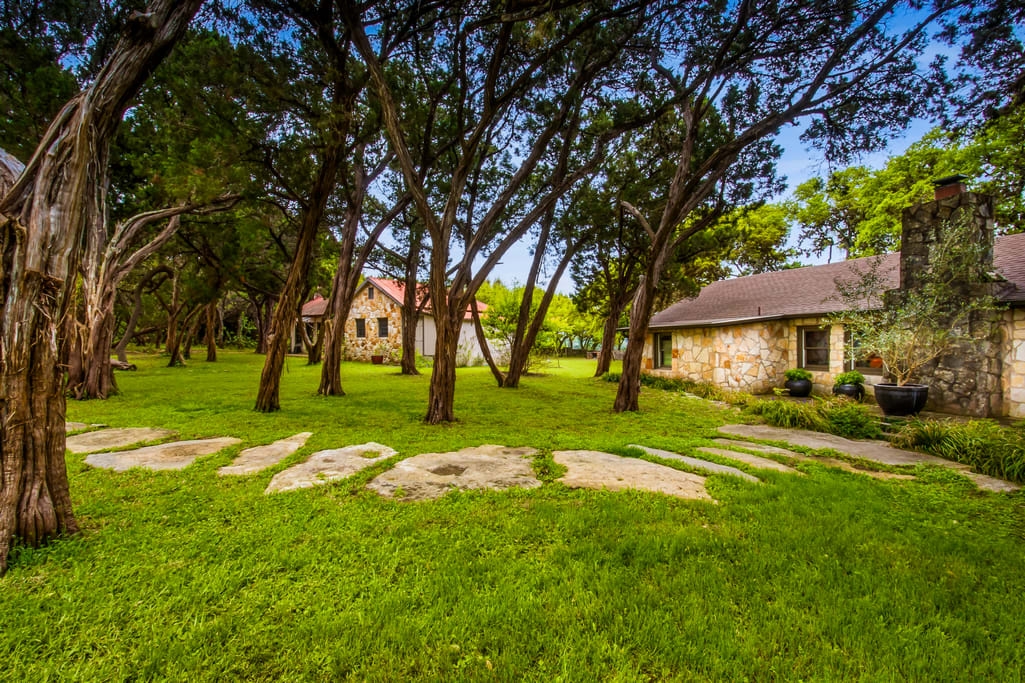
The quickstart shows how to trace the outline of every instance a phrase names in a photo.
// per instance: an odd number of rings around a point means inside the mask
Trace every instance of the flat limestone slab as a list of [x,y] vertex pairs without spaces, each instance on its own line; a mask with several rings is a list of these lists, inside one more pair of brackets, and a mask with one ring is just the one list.
[[757,477],[736,468],[667,451],[638,445],[632,444],[628,447],[640,449],[651,455],[661,458],[679,461],[696,468],[715,474],[722,474],[739,477],[754,483],[761,483]]
[[[276,474],[265,490],[265,494],[295,490],[324,484],[346,478],[375,463],[394,456],[397,452],[389,447],[373,442],[315,452],[305,461]],[[364,454],[376,454],[375,458]]]
[[983,474],[967,471],[962,473],[974,482],[979,489],[997,492],[1009,493],[1021,490],[1022,485]]
[[792,474],[801,474],[797,470],[773,460],[735,451],[708,447],[701,447],[695,450],[700,452],[719,456],[742,462],[756,468],[772,470]]
[[100,451],[113,448],[119,448],[139,443],[154,441],[172,436],[176,433],[171,430],[151,428],[112,428],[71,436],[66,439],[66,448],[73,453],[86,453]]
[[65,422],[65,432],[67,433],[84,429],[89,428],[87,427],[91,426],[85,423],[75,422]]
[[152,470],[182,470],[199,457],[215,453],[227,447],[240,443],[240,439],[229,437],[220,437],[207,439],[172,442],[123,451],[108,453],[95,453],[85,457],[85,462],[91,466],[121,471],[139,467]]
[[803,430],[778,428],[766,425],[753,425],[732,424],[719,427],[720,432],[740,437],[780,441],[815,449],[829,448],[851,456],[865,459],[883,464],[896,466],[922,464],[937,465],[959,470],[969,469],[965,465],[929,455],[900,449],[883,442],[853,440],[834,435]]
[[727,439],[715,439],[716,444],[721,444],[729,448],[743,448],[760,452],[775,454],[805,462],[814,462],[841,469],[848,472],[865,475],[874,478],[884,480],[901,480],[916,479],[913,475],[874,471],[858,469],[849,463],[835,458],[821,457],[813,457],[778,447],[750,442]]
[[368,488],[378,492],[382,496],[410,501],[439,498],[454,489],[469,490],[489,489],[502,490],[514,487],[533,488],[541,486],[533,470],[530,458],[538,451],[531,448],[514,448],[497,445],[483,445],[445,453],[424,453],[401,461],[392,469],[377,477],[368,484]]
[[637,489],[661,493],[687,499],[712,500],[705,488],[705,478],[700,476],[635,458],[629,458],[597,451],[577,450],[575,451],[553,451],[553,460],[567,468],[567,472],[561,479],[562,483],[571,488],[587,488],[614,491]]
[[[971,472],[967,465],[926,454],[899,449],[887,443],[853,440],[829,434],[799,430],[778,428],[766,425],[750,425],[732,424],[720,427],[719,431],[730,435],[767,440],[782,441],[811,448],[830,448],[848,455],[884,464],[897,466],[923,464],[940,466],[957,471],[970,479],[981,489],[996,492],[1006,492],[1020,490],[1020,485],[989,476]],[[886,473],[873,473],[873,477]],[[884,478],[894,478],[890,475]]]
[[223,467],[218,470],[218,475],[242,475],[253,474],[276,464],[302,447],[313,433],[307,432],[302,432],[287,438],[275,441],[272,443],[243,450],[231,465]]

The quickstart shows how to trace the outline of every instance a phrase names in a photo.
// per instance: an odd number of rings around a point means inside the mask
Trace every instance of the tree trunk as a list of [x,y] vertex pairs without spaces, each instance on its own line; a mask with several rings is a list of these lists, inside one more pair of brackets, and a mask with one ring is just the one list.
[[205,341],[207,349],[206,362],[216,362],[217,358],[216,331],[218,315],[218,302],[216,299],[207,304],[205,311]]
[[454,407],[456,356],[458,349],[458,336],[463,314],[463,310],[449,311],[453,306],[446,287],[446,270],[448,258],[446,246],[435,244],[435,251],[432,255],[430,293],[432,312],[435,320],[437,336],[427,410],[424,421],[429,424],[437,424],[455,421]]
[[[641,279],[631,307],[630,324],[627,349],[624,355],[623,366],[614,406],[614,412],[635,411],[639,409],[640,378],[645,340],[654,302],[655,284],[650,276],[653,267],[649,267],[648,272]],[[662,269],[659,264],[657,272]]]
[[[118,359],[123,362],[127,362],[126,349],[131,340],[135,335],[135,329],[142,310],[142,297],[146,286],[159,274],[171,275],[171,269],[164,264],[153,269],[146,274],[137,286],[134,296],[133,308],[123,336],[117,346],[116,352]],[[164,281],[153,286],[155,291]]]
[[307,280],[315,239],[323,217],[328,199],[334,188],[340,152],[339,145],[333,144],[327,148],[303,218],[299,240],[296,246],[295,255],[273,316],[267,343],[267,355],[261,377],[255,409],[261,412],[272,412],[280,409],[279,392],[281,374],[290,333],[294,326],[299,296]]
[[[501,386],[505,388],[518,388],[518,384],[526,365],[528,358],[543,324],[548,310],[554,297],[557,286],[570,262],[584,240],[580,239],[572,245],[568,245],[567,249],[549,282],[538,308],[530,322],[529,328],[524,332],[520,331],[522,327],[519,320],[517,326],[517,336],[510,354],[509,369]],[[532,293],[525,292],[519,316],[524,316],[524,310],[528,318],[531,305]],[[531,279],[536,283],[536,271]]]
[[255,354],[266,354],[267,350],[267,328],[269,323],[270,313],[270,298],[264,297],[261,302],[254,302],[254,306],[256,327],[256,341]]
[[90,324],[85,336],[83,359],[83,377],[80,387],[71,387],[77,399],[97,398],[104,399],[118,392],[110,357],[113,341],[115,320],[113,310],[107,310],[98,316],[100,319]]
[[300,321],[299,326],[302,334],[303,342],[307,352],[307,365],[316,365],[321,363],[322,357],[324,330],[324,325],[322,322],[318,323],[314,323],[314,329],[315,339],[311,340],[306,329],[306,323]]
[[410,246],[405,265],[405,287],[403,299],[401,331],[402,352],[401,365],[401,374],[413,376],[421,374],[416,365],[416,332],[420,311],[417,300],[417,276],[420,257],[420,241],[411,232],[410,239]]
[[505,379],[504,375],[498,367],[494,360],[486,337],[483,330],[475,297],[472,306],[472,317],[474,325],[476,337],[482,353],[489,368],[499,387],[502,387]]
[[615,344],[615,338],[624,306],[617,301],[615,303],[610,302],[610,312],[605,321],[594,377],[600,377],[609,372],[613,356],[613,351]]
[[[155,0],[145,14],[131,13],[126,30],[88,90],[72,98],[54,119],[28,165],[17,174],[13,187],[0,172],[0,293],[4,305],[0,314],[0,380],[4,399],[0,406],[0,576],[6,571],[10,549],[16,540],[32,548],[55,536],[78,532],[69,494],[65,462],[63,356],[69,331],[69,304],[75,284],[84,232],[100,218],[105,204],[109,146],[124,111],[150,73],[180,39],[202,0]],[[1,154],[0,165],[10,167],[6,154]]]

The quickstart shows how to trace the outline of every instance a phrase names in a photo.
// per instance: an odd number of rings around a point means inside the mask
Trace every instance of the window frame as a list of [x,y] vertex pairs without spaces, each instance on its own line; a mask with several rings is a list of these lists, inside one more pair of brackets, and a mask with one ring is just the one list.
[[[377,317],[378,331],[378,338],[387,338],[389,331],[389,322],[387,317]],[[382,325],[384,333],[382,335]]]
[[[672,368],[672,334],[655,333],[653,336],[653,369]],[[663,339],[668,339],[670,344],[670,351],[668,363],[663,363],[661,343]]]
[[373,285],[368,285],[367,290],[367,296],[368,300],[374,300],[375,296],[374,289]]
[[856,355],[852,353],[848,358],[848,349],[852,349],[851,332],[845,329],[844,334],[844,349],[843,364],[845,372],[855,370],[865,375],[880,376],[884,375],[882,366],[877,367],[873,367],[869,365],[859,366],[856,359]]
[[[829,371],[831,357],[830,328],[821,326],[809,325],[807,326],[800,326],[797,328],[798,354],[798,362],[797,367],[811,371]],[[826,360],[825,364],[808,364],[806,361],[806,354],[809,349],[812,350],[819,350],[824,349],[826,353]],[[807,346],[806,337],[807,332],[825,333],[825,346]]]
[[366,326],[364,318],[355,318],[355,334],[356,338],[366,338]]

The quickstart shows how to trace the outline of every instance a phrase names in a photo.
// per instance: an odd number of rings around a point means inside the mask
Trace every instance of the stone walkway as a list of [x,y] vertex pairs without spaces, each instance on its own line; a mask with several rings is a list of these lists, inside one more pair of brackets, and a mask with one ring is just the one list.
[[758,469],[765,469],[790,474],[803,474],[793,468],[773,460],[737,451],[710,447],[700,447],[695,450],[700,452],[734,460],[744,463]]
[[180,441],[109,453],[96,453],[86,456],[85,462],[94,467],[123,471],[137,467],[153,470],[182,470],[199,457],[215,453],[229,446],[241,443],[240,439],[229,437]]
[[655,457],[678,461],[697,469],[714,474],[723,474],[738,477],[754,483],[761,483],[758,478],[737,468],[709,461],[682,455],[668,451],[634,444],[630,444],[629,447],[639,449]]
[[149,428],[115,428],[88,432],[67,437],[66,442],[66,448],[73,453],[80,454],[125,447],[136,444],[155,441],[173,436],[175,432],[170,430]]
[[324,484],[346,478],[375,463],[393,456],[397,454],[395,450],[381,444],[370,442],[341,448],[319,451],[313,454],[305,461],[276,474],[265,490],[266,494],[302,489]]
[[629,458],[597,451],[575,450],[552,452],[555,462],[566,467],[568,472],[559,481],[570,488],[588,488],[601,490],[618,491],[629,489],[638,489],[661,493],[687,499],[713,500],[706,490],[704,477],[635,458]]
[[971,472],[967,465],[926,454],[900,449],[884,442],[854,440],[834,435],[795,429],[786,429],[763,425],[729,424],[719,428],[720,433],[751,439],[778,441],[814,449],[831,449],[849,456],[892,466],[910,466],[920,464],[940,466],[956,471],[970,479],[981,489],[998,492],[1010,492],[1020,490],[1020,485],[985,475]]
[[848,472],[865,475],[874,478],[884,480],[901,479],[906,480],[916,478],[912,475],[859,469],[847,462],[839,459],[826,457],[810,456],[774,446],[750,442],[727,439],[715,439],[715,442],[729,448],[739,448],[783,456],[795,460],[805,462],[812,462],[844,470]]
[[497,445],[482,445],[453,452],[420,454],[401,461],[390,470],[378,476],[367,487],[385,497],[413,501],[439,498],[454,489],[467,490],[489,489],[502,490],[514,487],[534,489],[543,483],[534,474],[531,458],[538,452],[531,448],[513,448]]
[[[716,447],[700,447],[697,451],[762,469],[791,474],[803,474],[788,465],[744,451],[780,456],[795,461],[816,463],[880,479],[913,479],[913,475],[860,469],[842,459],[806,455],[787,449],[754,442],[745,439],[776,441],[817,449],[831,449],[853,457],[892,466],[935,465],[951,469],[972,480],[981,489],[1003,492],[1020,490],[1020,485],[970,471],[966,465],[872,441],[858,441],[822,433],[757,425],[731,424],[719,428],[726,437],[715,439]],[[446,453],[426,453],[407,458],[372,480],[366,487],[384,496],[408,501],[436,499],[453,490],[536,488],[542,484],[533,471],[532,457],[538,452],[530,447],[513,448],[496,445],[483,445]],[[70,452],[88,454],[84,461],[91,466],[122,471],[137,467],[155,470],[181,470],[200,458],[241,442],[239,438],[223,437],[172,442],[119,451],[106,451],[174,436],[173,430],[146,428],[109,428],[67,436],[67,447]],[[554,460],[568,469],[560,481],[568,487],[611,490],[640,489],[690,499],[710,500],[704,477],[656,463],[597,451],[554,451]],[[298,490],[344,479],[397,454],[391,447],[372,442],[315,452],[302,462],[274,475],[264,493]],[[218,469],[218,475],[251,475],[277,464],[304,446],[312,433],[304,432],[274,442],[243,450],[231,464]],[[729,465],[639,445],[630,445],[656,457],[680,462],[710,474],[724,474],[760,484],[758,477]],[[66,432],[102,426],[68,422]]]
[[218,471],[218,475],[244,475],[253,474],[278,463],[301,448],[312,434],[311,432],[302,432],[287,438],[276,441],[272,443],[243,450],[231,465],[221,467]]

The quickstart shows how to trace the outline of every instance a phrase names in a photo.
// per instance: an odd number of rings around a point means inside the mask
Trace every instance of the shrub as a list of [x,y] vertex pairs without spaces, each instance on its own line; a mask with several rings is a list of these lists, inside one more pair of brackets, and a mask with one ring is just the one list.
[[786,428],[799,428],[830,433],[849,438],[878,438],[879,428],[875,417],[868,407],[845,398],[828,398],[803,403],[781,400],[756,400],[749,403],[745,409],[749,413],[762,416],[770,425]]
[[949,420],[918,420],[909,421],[894,438],[894,444],[906,448],[911,448],[969,465],[978,472],[1019,482],[1025,482],[1025,433],[1018,429],[1003,427],[990,420],[975,420],[964,422]]
[[865,378],[863,374],[857,371],[849,371],[838,374],[833,383],[836,385],[848,384],[863,385],[865,382]]
[[[743,406],[756,399],[750,394],[722,388],[714,384],[705,382],[699,382],[689,379],[673,378],[641,373],[640,381],[643,386],[664,390],[688,393],[704,399],[723,402],[735,406]],[[606,382],[619,382],[621,375],[617,373],[606,373],[602,377]]]
[[812,375],[808,370],[801,368],[793,368],[785,371],[785,378],[790,381],[799,380],[812,380]]

